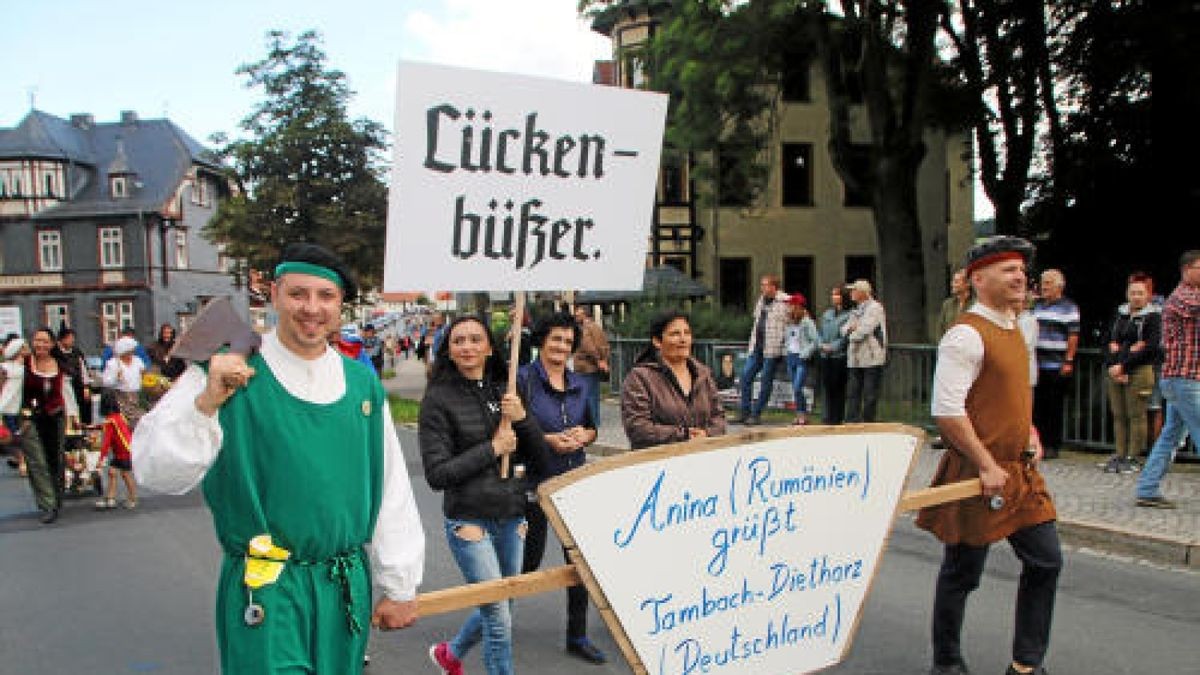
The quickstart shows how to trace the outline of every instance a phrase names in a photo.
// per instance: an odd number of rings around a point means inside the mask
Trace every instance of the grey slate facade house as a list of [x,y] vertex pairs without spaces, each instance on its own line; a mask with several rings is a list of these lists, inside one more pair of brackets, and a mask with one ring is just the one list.
[[92,115],[72,115],[69,121],[34,109],[15,128],[0,128],[0,332],[18,328],[26,338],[35,327],[69,325],[77,331],[77,344],[94,357],[126,325],[133,326],[141,343],[151,342],[163,322],[183,329],[206,299],[228,295],[243,316],[247,311],[247,293],[229,272],[230,262],[200,233],[230,189],[215,156],[168,119],[142,120],[133,112],[122,112],[120,122],[96,124]]

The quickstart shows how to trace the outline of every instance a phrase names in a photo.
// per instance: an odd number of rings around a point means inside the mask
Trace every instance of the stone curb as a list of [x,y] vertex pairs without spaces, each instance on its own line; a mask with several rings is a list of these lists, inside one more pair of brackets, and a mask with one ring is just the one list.
[[1188,541],[1128,530],[1107,525],[1075,520],[1059,520],[1058,527],[1063,542],[1079,547],[1090,547],[1109,553],[1116,553],[1151,562],[1200,570],[1200,541]]

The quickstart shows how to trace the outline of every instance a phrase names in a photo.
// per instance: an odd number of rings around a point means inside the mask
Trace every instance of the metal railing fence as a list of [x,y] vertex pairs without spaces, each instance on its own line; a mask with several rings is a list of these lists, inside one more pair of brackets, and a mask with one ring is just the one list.
[[[920,344],[891,344],[882,380],[879,407],[880,421],[897,421],[933,429],[933,420],[929,414],[936,353],[936,346]],[[1106,371],[1100,351],[1096,349],[1078,349],[1076,356],[1076,373],[1064,405],[1064,443],[1070,446],[1100,451],[1111,451],[1115,448],[1106,385]],[[696,340],[692,351],[696,358],[718,373],[721,359],[725,354],[734,354],[734,373],[740,377],[746,346],[744,341]],[[648,344],[647,339],[609,338],[612,349],[610,383],[612,392],[619,392],[625,375],[632,366],[636,357]],[[817,388],[817,412],[820,408],[819,373],[811,367],[808,381]],[[787,377],[777,370],[776,381]],[[1194,455],[1196,446],[1192,444],[1189,449]]]

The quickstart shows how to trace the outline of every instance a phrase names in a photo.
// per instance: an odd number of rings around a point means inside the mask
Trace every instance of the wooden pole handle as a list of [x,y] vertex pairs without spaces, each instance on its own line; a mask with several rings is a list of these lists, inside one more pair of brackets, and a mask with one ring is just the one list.
[[572,563],[544,570],[424,593],[417,597],[418,615],[422,617],[435,615],[518,597],[522,597],[581,584],[582,580],[576,567]]
[[[523,324],[525,308],[525,291],[514,291],[514,314],[511,320],[510,331],[509,371],[506,393],[515,394],[517,390],[517,373],[519,362],[521,331]],[[510,453],[506,453],[501,457],[500,472],[500,479],[508,479],[510,472]],[[511,427],[511,421],[506,418],[501,422]]]
[[929,506],[965,499],[983,494],[981,479],[975,478],[958,482],[905,493],[900,497],[899,510],[904,512],[916,510]]

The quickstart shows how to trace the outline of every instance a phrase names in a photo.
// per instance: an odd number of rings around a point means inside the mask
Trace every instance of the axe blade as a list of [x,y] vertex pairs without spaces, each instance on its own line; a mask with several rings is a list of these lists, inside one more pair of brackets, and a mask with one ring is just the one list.
[[169,356],[193,362],[206,361],[227,344],[232,352],[247,355],[261,346],[261,336],[248,325],[235,311],[229,297],[219,297],[209,301],[177,340]]

